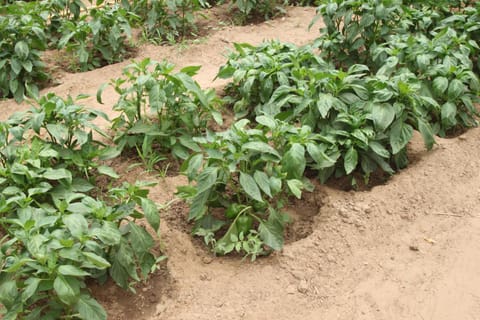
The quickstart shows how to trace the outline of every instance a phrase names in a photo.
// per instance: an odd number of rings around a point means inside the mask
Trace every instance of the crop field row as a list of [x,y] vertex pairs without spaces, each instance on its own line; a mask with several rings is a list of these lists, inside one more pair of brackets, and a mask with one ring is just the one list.
[[[158,62],[148,58],[133,62],[124,68],[121,76],[99,87],[96,99],[101,104],[104,90],[110,87],[117,95],[114,117],[82,105],[85,95],[61,97],[52,93],[38,94],[49,77],[42,61],[42,52],[50,48],[64,49],[75,70],[84,71],[125,60],[133,50],[132,29],[140,30],[145,39],[159,43],[174,42],[195,32],[193,13],[211,4],[194,1],[122,1],[108,5],[100,1],[87,8],[82,1],[40,1],[7,3],[0,10],[0,96],[21,101],[28,98],[32,106],[28,111],[18,112],[0,124],[0,300],[4,319],[106,319],[106,312],[88,291],[89,278],[104,283],[109,277],[122,288],[135,291],[135,285],[157,270],[164,257],[159,249],[160,206],[148,197],[150,182],[127,183],[109,163],[115,158],[135,154],[147,170],[154,170],[159,162],[180,162],[179,173],[187,177],[189,183],[178,188],[177,197],[189,205],[186,219],[192,224],[192,235],[200,237],[215,255],[238,253],[253,260],[283,248],[285,228],[291,220],[284,210],[290,200],[313,190],[315,178],[322,183],[345,176],[354,189],[377,176],[388,177],[408,165],[407,145],[418,130],[427,149],[434,147],[436,137],[450,137],[477,125],[479,95],[480,5],[477,1],[321,0],[311,29],[319,18],[325,23],[316,40],[304,47],[272,40],[257,46],[237,43],[216,76],[228,82],[221,97],[212,89],[202,88],[194,79],[201,66],[189,66],[179,69],[167,61]],[[237,0],[234,4],[244,21],[260,16],[271,17],[278,9],[274,2]],[[104,119],[109,125],[106,129],[96,126],[96,119]],[[227,112],[235,114],[231,125],[224,124]]]

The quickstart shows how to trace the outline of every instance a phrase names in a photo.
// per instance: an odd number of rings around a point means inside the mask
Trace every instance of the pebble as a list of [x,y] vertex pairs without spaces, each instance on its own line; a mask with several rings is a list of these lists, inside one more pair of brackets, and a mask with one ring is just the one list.
[[205,264],[209,264],[213,262],[213,258],[209,256],[210,257],[203,257],[202,262]]
[[297,291],[303,294],[306,294],[308,291],[308,284],[306,280],[301,280],[297,287]]

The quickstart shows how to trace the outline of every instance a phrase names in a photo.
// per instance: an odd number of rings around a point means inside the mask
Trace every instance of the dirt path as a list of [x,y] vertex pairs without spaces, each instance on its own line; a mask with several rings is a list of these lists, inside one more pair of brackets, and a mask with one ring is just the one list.
[[[456,139],[440,140],[432,152],[425,152],[418,137],[410,144],[412,165],[384,184],[363,192],[345,192],[319,185],[314,194],[308,197],[309,204],[320,207],[318,212],[304,228],[305,238],[287,245],[283,251],[252,263],[236,257],[214,258],[205,250],[200,241],[191,238],[184,220],[184,208],[176,205],[163,214],[162,231],[168,258],[167,268],[132,295],[111,286],[95,292],[108,309],[110,319],[184,320],[221,319],[420,319],[480,319],[480,213],[478,209],[480,202],[480,129],[474,129]],[[222,82],[212,82],[232,42],[247,42],[255,44],[265,39],[278,39],[303,45],[317,36],[317,28],[307,33],[307,27],[314,14],[314,9],[292,8],[285,18],[256,26],[232,27],[219,22],[218,29],[211,36],[184,47],[159,47],[147,45],[140,48],[138,59],[149,57],[158,60],[166,59],[181,66],[201,64],[202,68],[197,79],[203,87],[220,87]],[[104,97],[105,104],[101,106],[94,101],[96,90],[103,83],[121,74],[121,70],[128,62],[81,74],[65,74],[60,80],[62,84],[50,90],[60,95],[86,93],[94,96],[84,103],[109,112],[116,95],[107,90]],[[155,201],[162,202],[172,199],[176,186],[185,182],[180,176],[158,179],[159,185],[151,192]],[[3,118],[21,107],[9,101],[0,102]]]

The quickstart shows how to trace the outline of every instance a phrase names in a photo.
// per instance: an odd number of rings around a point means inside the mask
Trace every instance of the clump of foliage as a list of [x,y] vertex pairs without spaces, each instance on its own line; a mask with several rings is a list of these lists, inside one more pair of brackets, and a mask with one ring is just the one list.
[[193,34],[197,31],[195,13],[207,4],[202,0],[135,0],[133,1],[121,1],[122,5],[128,10],[135,14],[140,18],[136,23],[142,27],[144,38],[155,43],[161,43],[165,41],[172,43],[179,39],[182,40]]
[[444,136],[463,128],[475,126],[478,113],[474,105],[478,100],[479,80],[474,71],[478,62],[477,56],[480,48],[476,34],[480,26],[478,3],[476,8],[472,7],[473,3],[469,1],[449,1],[437,3],[424,2],[371,0],[366,2],[327,0],[319,8],[319,14],[325,22],[326,27],[322,29],[323,34],[316,40],[315,46],[321,50],[320,55],[343,70],[359,62],[368,66],[372,72],[381,77],[394,77],[406,73],[412,73],[418,78],[423,96],[430,98],[430,108],[424,108],[423,112],[432,126],[434,134]]
[[155,204],[147,198],[148,192],[143,184],[125,184],[111,188],[105,193],[95,184],[98,173],[109,178],[117,178],[116,173],[109,167],[97,163],[99,157],[108,158],[113,155],[102,144],[93,139],[93,132],[98,131],[91,121],[100,113],[87,110],[79,105],[71,98],[64,100],[53,95],[49,95],[39,100],[38,105],[29,111],[17,114],[6,122],[0,123],[0,243],[0,299],[3,319],[57,319],[65,317],[84,319],[106,319],[106,312],[91,295],[86,285],[87,278],[105,282],[109,276],[121,287],[133,290],[133,285],[155,270],[161,258],[154,252],[155,242],[149,232],[134,222],[144,217],[156,232],[159,227],[159,215]]
[[219,70],[219,77],[234,79],[228,90],[231,95],[226,98],[227,102],[232,102],[237,117],[248,117],[252,119],[254,115],[268,115],[292,124],[299,123],[328,138],[336,147],[337,152],[334,157],[330,157],[331,166],[318,168],[320,180],[324,182],[332,175],[338,176],[348,175],[359,169],[366,179],[379,168],[388,173],[393,173],[392,162],[398,169],[406,166],[406,145],[411,138],[414,127],[421,131],[427,147],[431,148],[433,144],[432,130],[422,110],[430,108],[435,102],[429,97],[422,94],[417,80],[414,75],[408,72],[390,79],[369,75],[369,68],[364,65],[353,65],[346,71],[338,70],[317,56],[311,47],[298,48],[293,45],[274,42],[264,44],[256,48],[246,45],[237,45],[237,53],[233,53],[226,65]]
[[[133,63],[125,68],[122,77],[111,81],[110,85],[120,96],[113,108],[120,115],[112,120],[112,128],[116,134],[114,140],[120,150],[127,148],[136,148],[143,158],[148,158],[153,149],[165,155],[169,153],[178,158],[183,159],[187,158],[191,149],[199,151],[191,136],[198,135],[205,131],[210,120],[214,120],[218,123],[222,122],[221,114],[217,111],[218,99],[214,90],[202,90],[192,78],[200,68],[195,66],[186,67],[175,73],[173,64],[153,61],[148,58],[142,61]],[[98,92],[97,98],[101,103],[101,95],[105,85]]]
[[237,19],[239,20],[238,23],[243,24],[251,21],[260,20],[268,20],[274,17],[285,13],[284,7],[287,3],[286,1],[276,0],[236,0],[232,2],[231,10],[237,11],[238,13]]
[[101,8],[96,8],[90,9],[89,14],[80,15],[78,19],[70,20],[62,20],[59,30],[62,35],[58,43],[59,48],[64,48],[73,55],[72,62],[74,68],[79,68],[80,71],[85,71],[97,68],[103,65],[123,61],[129,54],[132,49],[129,39],[131,39],[131,34],[130,19],[132,19],[132,14],[118,5],[111,6],[107,5]]
[[318,141],[329,139],[312,133],[310,128],[306,126],[299,128],[266,116],[258,116],[256,124],[244,119],[233,124],[229,130],[194,139],[202,147],[202,152],[196,152],[185,161],[181,169],[190,180],[197,183],[193,186],[179,188],[180,195],[190,201],[189,220],[195,221],[193,234],[204,237],[206,244],[211,246],[215,254],[226,254],[233,251],[241,252],[254,258],[265,253],[272,249],[281,250],[284,241],[283,236],[285,225],[288,221],[288,216],[281,211],[290,194],[300,199],[303,189],[312,190],[312,186],[303,176],[306,166],[312,164],[323,166],[331,150],[323,150],[318,147]]
[[47,81],[49,77],[45,71],[45,67],[41,60],[41,52],[46,49],[47,38],[44,31],[46,24],[45,19],[34,10],[36,7],[35,3],[17,3],[19,4],[10,5],[3,8],[5,14],[0,15],[0,98],[14,98],[18,102],[22,102],[26,95],[34,96],[38,95],[39,86]]

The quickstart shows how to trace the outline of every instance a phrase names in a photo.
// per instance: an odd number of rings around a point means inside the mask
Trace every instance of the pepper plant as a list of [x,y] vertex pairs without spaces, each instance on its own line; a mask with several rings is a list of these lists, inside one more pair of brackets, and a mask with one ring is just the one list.
[[26,96],[38,96],[39,87],[47,81],[49,77],[41,60],[42,51],[46,48],[47,39],[44,31],[46,23],[42,17],[37,16],[38,12],[25,4],[15,4],[8,7],[20,6],[14,11],[7,9],[7,14],[0,16],[0,98],[13,98],[18,102],[23,101]]
[[269,116],[258,116],[254,124],[245,118],[233,124],[229,130],[215,134],[211,133],[196,139],[203,151],[195,153],[186,160],[181,169],[188,178],[197,184],[179,188],[179,194],[190,201],[189,220],[196,222],[192,233],[204,237],[206,243],[212,246],[214,253],[225,254],[235,250],[250,256],[254,259],[257,255],[266,253],[269,249],[280,250],[284,243],[283,234],[288,218],[281,209],[287,204],[289,196],[301,197],[303,190],[312,191],[312,185],[304,176],[305,168],[310,167],[325,168],[335,165],[335,160],[339,155],[332,141],[327,137],[312,133],[311,128],[307,126],[297,127]]
[[[156,62],[148,58],[138,62],[132,63],[123,70],[123,77],[112,80],[109,85],[120,95],[113,108],[121,114],[112,120],[112,128],[116,134],[114,140],[120,150],[127,148],[137,148],[144,154],[149,154],[154,150],[161,154],[173,154],[176,158],[184,159],[189,156],[190,149],[200,151],[191,138],[205,131],[209,122],[214,120],[218,123],[222,123],[222,118],[218,110],[218,100],[214,90],[203,90],[192,78],[201,67],[192,66],[186,67],[174,73],[175,66],[167,62]],[[97,98],[101,103],[101,95],[106,86],[102,86],[98,92]]]
[[106,312],[92,296],[86,285],[87,279],[95,279],[103,283],[109,276],[121,287],[132,290],[135,283],[146,278],[148,274],[155,271],[159,262],[163,258],[154,252],[155,242],[151,234],[135,223],[143,217],[156,232],[159,228],[159,215],[155,203],[148,198],[147,184],[124,184],[117,186],[109,179],[109,190],[105,193],[96,183],[95,177],[99,174],[115,179],[117,175],[111,168],[99,163],[99,156],[112,157],[103,145],[92,139],[92,130],[100,131],[90,122],[100,113],[87,110],[79,106],[71,98],[64,100],[51,94],[39,100],[39,105],[26,112],[16,114],[6,122],[0,123],[0,232],[0,303],[3,307],[1,311],[3,319],[57,319],[61,318],[106,319]]

